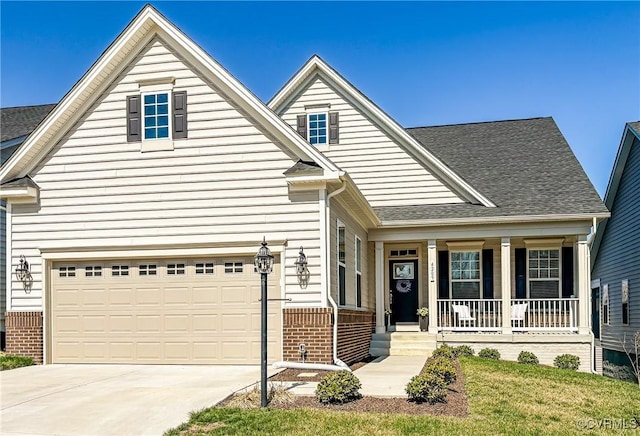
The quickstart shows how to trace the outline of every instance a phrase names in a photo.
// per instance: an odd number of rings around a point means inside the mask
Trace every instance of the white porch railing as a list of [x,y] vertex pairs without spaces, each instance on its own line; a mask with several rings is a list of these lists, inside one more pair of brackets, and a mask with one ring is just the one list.
[[[578,300],[574,298],[569,299],[513,299],[508,313],[512,331],[517,332],[578,332]],[[450,299],[438,299],[438,331],[499,332],[503,329],[502,316],[502,299],[481,300],[475,299],[466,300]]]
[[438,300],[438,330],[463,331],[500,331],[502,327],[502,300],[493,299],[491,300],[468,300],[449,299],[445,300]]
[[578,299],[572,298],[565,298],[563,299],[516,299],[512,300],[511,318],[513,331],[563,331],[578,332]]

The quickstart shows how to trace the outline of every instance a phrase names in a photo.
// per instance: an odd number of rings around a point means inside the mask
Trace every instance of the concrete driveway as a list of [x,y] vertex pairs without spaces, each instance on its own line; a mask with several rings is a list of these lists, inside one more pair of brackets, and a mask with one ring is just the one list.
[[260,366],[140,365],[61,365],[51,365],[27,367],[0,372],[0,435],[160,435],[166,430],[187,420],[189,412],[216,404],[230,394],[260,380]]

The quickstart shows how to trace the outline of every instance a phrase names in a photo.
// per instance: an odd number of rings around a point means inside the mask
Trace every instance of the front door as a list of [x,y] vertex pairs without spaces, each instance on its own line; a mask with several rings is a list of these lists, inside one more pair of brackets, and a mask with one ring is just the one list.
[[418,321],[417,311],[418,305],[418,260],[392,260],[389,265],[390,279],[390,291],[391,303],[390,305],[392,313],[391,318],[393,324],[409,322],[414,323]]

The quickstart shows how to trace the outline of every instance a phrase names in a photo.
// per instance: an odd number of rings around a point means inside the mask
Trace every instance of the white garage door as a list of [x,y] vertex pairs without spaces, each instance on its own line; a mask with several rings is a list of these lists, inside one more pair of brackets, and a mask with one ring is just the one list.
[[[53,263],[51,274],[51,353],[53,363],[225,364],[255,364],[260,362],[261,319],[260,312],[260,275],[254,271],[251,258],[194,259],[97,261],[77,263],[67,262]],[[268,353],[270,362],[281,359],[281,302],[270,302],[269,306],[268,329]],[[279,265],[277,258],[273,273],[269,275],[269,298],[280,299],[279,278]]]

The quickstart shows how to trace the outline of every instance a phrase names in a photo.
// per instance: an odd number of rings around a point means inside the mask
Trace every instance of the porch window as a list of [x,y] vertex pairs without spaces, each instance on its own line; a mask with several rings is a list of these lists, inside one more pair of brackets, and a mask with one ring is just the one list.
[[602,322],[603,325],[609,325],[610,314],[609,311],[609,293],[608,284],[604,284],[602,288],[602,306],[601,310]]
[[629,325],[630,312],[629,309],[629,280],[623,280],[621,285],[622,319],[622,325]]
[[362,304],[362,242],[360,238],[356,236],[355,239],[355,258],[356,288],[356,306],[361,308]]
[[528,249],[529,292],[530,298],[560,298],[560,250],[556,249]]
[[480,251],[452,251],[450,254],[451,280],[451,295],[452,299],[480,299],[481,279]]
[[338,283],[339,305],[346,305],[346,252],[345,248],[346,232],[345,225],[338,220],[337,223],[337,253],[338,275]]

